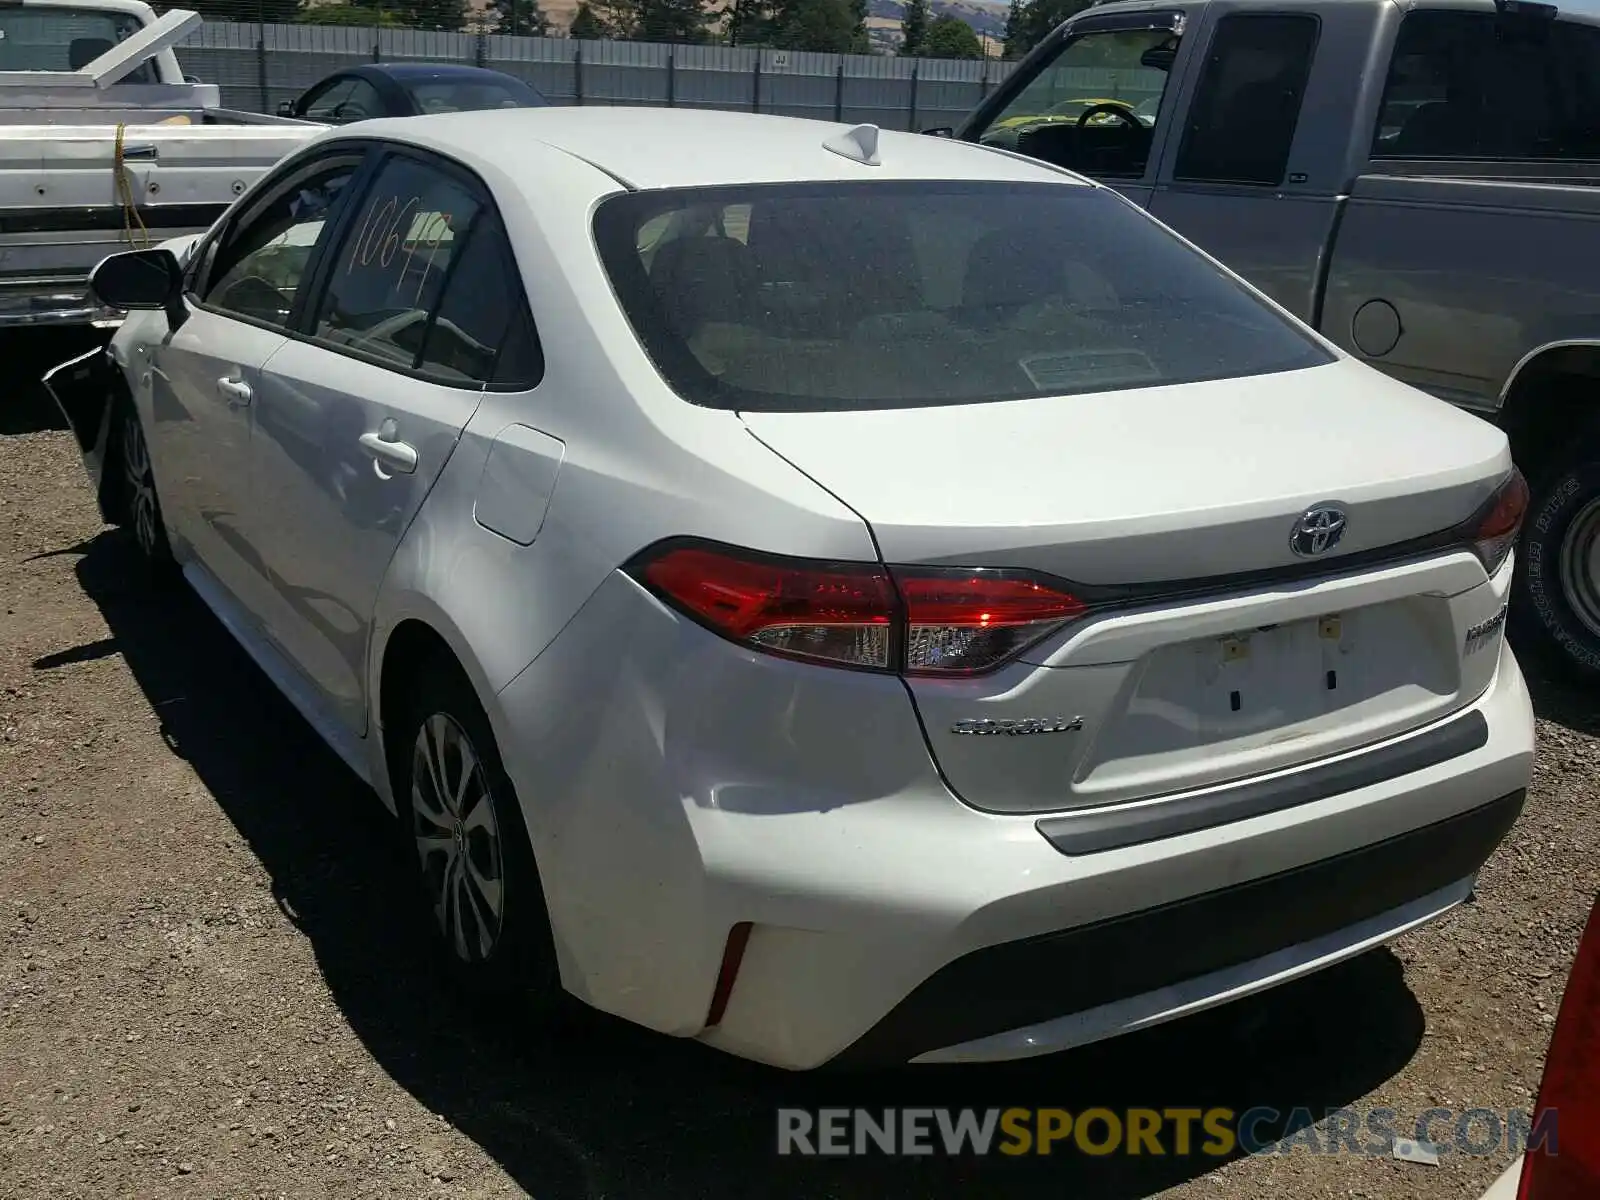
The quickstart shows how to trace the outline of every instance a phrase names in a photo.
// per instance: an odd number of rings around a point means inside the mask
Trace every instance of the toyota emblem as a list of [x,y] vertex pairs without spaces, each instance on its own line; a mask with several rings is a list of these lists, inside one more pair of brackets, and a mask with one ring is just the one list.
[[1347,527],[1347,516],[1344,508],[1331,504],[1321,504],[1308,509],[1296,519],[1289,539],[1291,551],[1297,556],[1308,557],[1320,556],[1335,547],[1340,541]]

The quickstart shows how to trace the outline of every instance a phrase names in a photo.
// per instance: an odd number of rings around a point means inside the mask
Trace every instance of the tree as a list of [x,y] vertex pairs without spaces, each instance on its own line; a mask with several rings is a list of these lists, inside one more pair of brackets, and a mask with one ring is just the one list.
[[538,0],[489,0],[486,11],[495,17],[494,32],[502,34],[543,37],[549,33],[549,24],[538,4]]
[[798,50],[843,53],[856,52],[858,45],[856,13],[850,0],[777,0],[764,42],[777,48]]
[[919,52],[925,57],[944,59],[978,59],[983,57],[983,48],[975,31],[965,22],[954,16],[939,16],[929,27]]
[[[466,10],[464,0],[396,0],[393,6],[401,25],[412,28],[442,31],[459,31],[466,25]],[[390,5],[384,3],[386,11]]]
[[401,23],[398,14],[391,10],[352,4],[324,4],[306,8],[299,14],[298,22],[312,24],[369,27],[398,27]]
[[1009,36],[1009,21],[1007,50],[1008,54],[1020,58],[1046,37],[1062,22],[1091,6],[1094,0],[1030,0],[1021,9],[1018,34],[1014,47]]
[[1022,57],[1024,52],[1021,48],[1023,9],[1021,0],[1010,0],[1004,32],[1004,44],[1003,57],[1007,59],[1016,59]]
[[[310,10],[302,11],[301,0],[194,0],[177,6],[198,12],[206,22],[292,23],[305,19]],[[164,11],[167,6],[162,4],[159,10]]]
[[902,40],[900,50],[902,56],[915,56],[921,53],[921,49],[928,30],[930,14],[928,0],[906,0],[901,21]]
[[762,45],[769,39],[773,20],[770,0],[732,0],[727,9],[725,29],[729,45]]
[[569,28],[569,36],[574,39],[591,40],[601,40],[609,35],[594,11],[589,0],[582,0],[577,9],[573,20]]
[[709,17],[699,0],[636,0],[636,17],[631,37],[644,42],[699,43],[707,40]]

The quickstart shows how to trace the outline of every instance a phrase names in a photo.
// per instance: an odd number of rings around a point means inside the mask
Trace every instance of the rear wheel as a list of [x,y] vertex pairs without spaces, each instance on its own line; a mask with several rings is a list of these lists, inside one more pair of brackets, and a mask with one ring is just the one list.
[[1557,469],[1537,489],[1529,508],[1520,551],[1516,608],[1521,610],[1518,624],[1556,665],[1589,682],[1600,681],[1600,459]]
[[517,800],[483,711],[458,665],[436,658],[414,674],[397,732],[394,778],[396,797],[434,940],[452,976],[475,990],[509,996],[536,1007],[553,1007],[560,999],[560,986],[541,883]]

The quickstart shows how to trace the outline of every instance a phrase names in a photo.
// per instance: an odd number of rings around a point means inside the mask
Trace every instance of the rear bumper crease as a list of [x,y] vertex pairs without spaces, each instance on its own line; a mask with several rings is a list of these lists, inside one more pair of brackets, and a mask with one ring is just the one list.
[[1190,833],[1271,813],[1358,789],[1443,763],[1484,746],[1490,731],[1481,711],[1474,710],[1431,730],[1320,766],[1151,803],[1058,815],[1036,821],[1036,828],[1057,850],[1066,855],[1091,854]]

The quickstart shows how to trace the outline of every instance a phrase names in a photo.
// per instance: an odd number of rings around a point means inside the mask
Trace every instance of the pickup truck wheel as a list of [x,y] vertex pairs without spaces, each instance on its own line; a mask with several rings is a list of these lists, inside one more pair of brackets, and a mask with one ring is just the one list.
[[1522,540],[1514,610],[1521,609],[1518,624],[1558,666],[1588,682],[1600,681],[1600,460],[1560,469],[1543,482],[1530,505]]
[[147,443],[137,416],[128,405],[121,406],[118,450],[122,475],[124,521],[133,535],[143,557],[151,568],[165,572],[174,566],[174,560],[166,532]]

